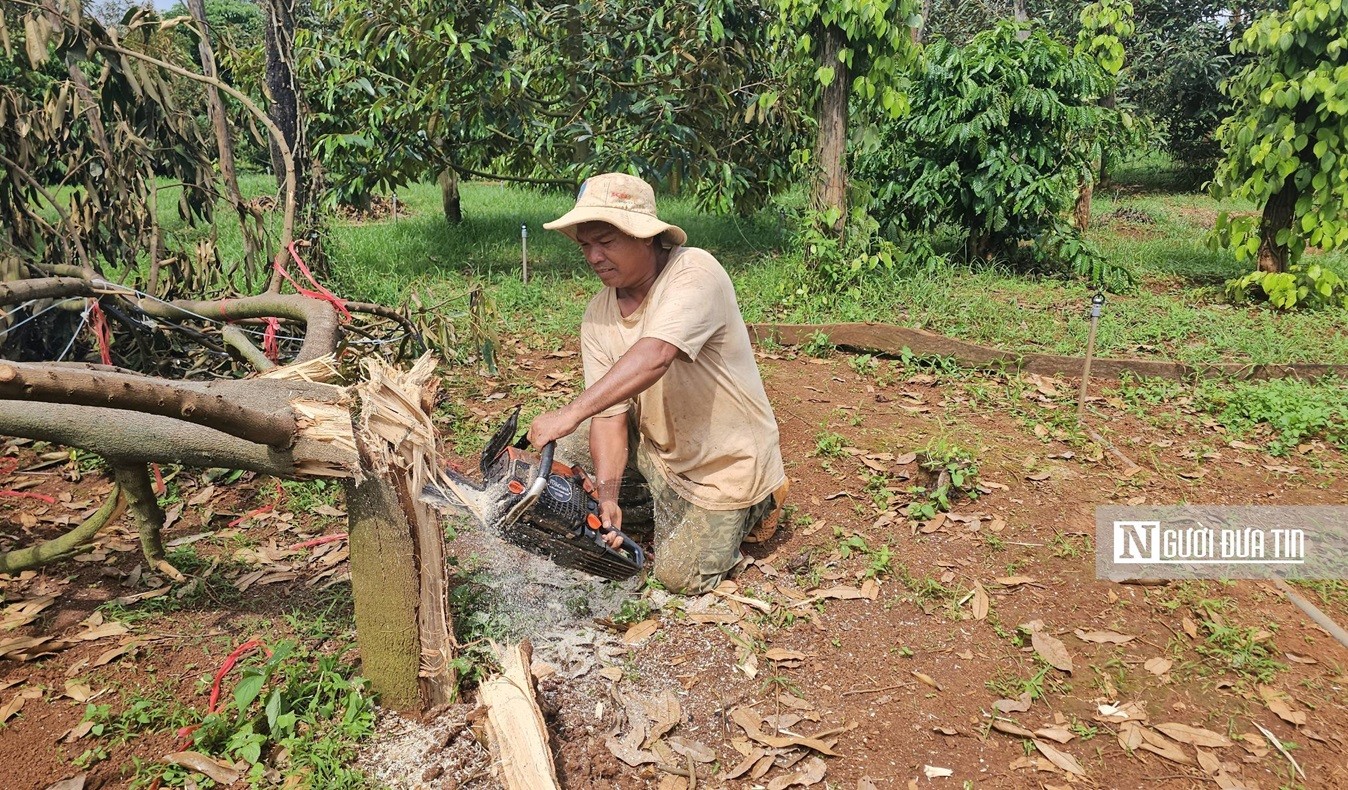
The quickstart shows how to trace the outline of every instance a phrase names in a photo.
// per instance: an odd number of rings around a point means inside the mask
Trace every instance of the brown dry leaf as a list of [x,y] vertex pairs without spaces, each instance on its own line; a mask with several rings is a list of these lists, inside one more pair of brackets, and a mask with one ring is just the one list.
[[1010,587],[1032,583],[1036,581],[1035,577],[1021,576],[1009,576],[1007,577],[999,577],[993,580],[1002,585]]
[[939,691],[943,691],[943,689],[939,683],[932,677],[924,673],[914,670],[911,674],[921,682]]
[[118,647],[107,650],[94,659],[91,663],[92,667],[102,666],[136,650],[145,641],[138,638],[133,638],[124,642]]
[[988,616],[990,605],[990,599],[988,594],[981,583],[975,582],[972,603],[972,613],[975,620],[984,620]]
[[1019,737],[1028,738],[1033,738],[1034,734],[1029,730],[1015,723],[1008,720],[998,718],[992,720],[991,727],[995,730],[1007,734]]
[[1225,748],[1233,745],[1230,740],[1216,732],[1179,723],[1170,722],[1152,725],[1158,730],[1175,740],[1187,744],[1211,748]]
[[1060,726],[1046,727],[1035,730],[1033,734],[1036,736],[1046,738],[1061,744],[1065,744],[1076,738],[1075,734]]
[[1296,726],[1303,726],[1307,720],[1307,713],[1293,709],[1290,704],[1290,697],[1280,690],[1261,684],[1258,688],[1258,693],[1270,710],[1283,720]]
[[1031,695],[1027,692],[1023,692],[1016,700],[1006,699],[1000,699],[991,704],[993,709],[1002,713],[1021,712],[1027,711],[1031,708],[1032,700]]
[[678,725],[682,717],[682,712],[678,699],[671,690],[666,690],[658,696],[641,702],[646,715],[651,721],[650,728],[644,745],[648,748],[653,742]]
[[1314,658],[1297,655],[1298,654],[1288,653],[1284,653],[1287,659],[1295,663],[1306,665],[1311,665],[1318,664],[1318,661]]
[[1072,659],[1065,645],[1062,641],[1040,629],[1033,629],[1031,633],[1032,646],[1037,654],[1053,667],[1069,674],[1073,671]]
[[725,775],[727,779],[736,779],[748,773],[760,759],[766,756],[766,752],[759,748],[752,748],[748,755]]
[[738,622],[742,620],[742,616],[731,612],[700,612],[687,614],[687,619],[691,622],[701,624],[729,624]]
[[598,672],[600,676],[613,682],[617,682],[621,680],[623,676],[623,672],[621,668],[614,666],[602,667]]
[[823,780],[827,772],[827,767],[823,760],[816,756],[808,759],[802,766],[792,773],[775,778],[768,783],[767,790],[785,790],[790,787],[797,786],[809,787]]
[[1217,757],[1201,748],[1196,748],[1196,754],[1197,760],[1201,769],[1210,776],[1214,776],[1222,770],[1221,760]]
[[1085,770],[1073,756],[1045,743],[1038,739],[1033,739],[1033,744],[1040,753],[1057,767],[1066,772],[1078,776],[1085,776]]
[[25,661],[31,660],[43,651],[31,652],[35,648],[46,645],[46,650],[64,649],[64,645],[46,644],[52,641],[50,636],[39,636],[37,637],[14,637],[6,639],[0,639],[0,658],[11,658],[12,660]]
[[1139,748],[1143,742],[1140,725],[1132,721],[1125,721],[1120,726],[1117,736],[1119,744],[1127,753],[1131,754]]
[[1182,618],[1181,626],[1184,631],[1190,638],[1195,639],[1199,638],[1199,633],[1197,624],[1191,619],[1187,617]]
[[193,751],[185,751],[166,754],[162,760],[168,764],[181,766],[202,774],[221,785],[228,785],[238,781],[241,775],[232,765],[218,761],[202,753]]
[[658,630],[659,624],[658,619],[651,618],[634,624],[627,629],[622,638],[624,643],[630,645],[635,645],[654,634]]
[[0,611],[0,631],[9,631],[32,622],[39,614],[57,600],[55,595],[45,595],[10,604]]
[[675,753],[688,757],[698,763],[705,764],[714,762],[717,758],[715,751],[701,742],[691,741],[676,737],[671,737],[666,741]]
[[777,702],[786,707],[804,711],[810,711],[814,709],[814,705],[808,701],[798,697],[788,694],[779,694],[777,698]]
[[1173,661],[1169,659],[1159,657],[1155,657],[1148,660],[1144,663],[1144,668],[1149,672],[1155,675],[1160,676],[1165,674],[1170,670],[1173,665]]
[[89,685],[81,682],[71,680],[64,683],[64,695],[72,699],[77,702],[86,702],[99,694],[93,691]]
[[1140,726],[1136,728],[1143,741],[1138,748],[1150,751],[1176,763],[1187,765],[1193,765],[1192,761],[1177,743],[1144,726]]
[[1045,471],[1025,475],[1025,479],[1038,482],[1049,479],[1051,476],[1050,472]]
[[761,730],[762,720],[758,713],[751,708],[741,707],[731,712],[731,719],[742,728],[751,739],[774,748],[786,748],[794,746],[803,746],[828,756],[839,756],[830,743],[809,736],[766,735]]
[[807,656],[802,652],[780,648],[772,648],[763,653],[764,657],[773,662],[787,662],[794,661],[798,662],[804,660]]
[[6,704],[0,708],[0,725],[6,722],[13,716],[20,712],[26,703],[29,697],[22,693],[18,693]]
[[1077,628],[1073,633],[1082,641],[1094,643],[1101,643],[1124,644],[1136,638],[1136,637],[1106,630],[1085,632]]
[[940,530],[947,520],[944,513],[939,513],[922,526],[919,531],[925,534],[931,534]]
[[863,776],[858,781],[856,790],[878,790],[878,787],[871,778],[867,776]]
[[81,641],[94,641],[114,636],[118,636],[128,633],[129,629],[119,621],[98,625],[80,632],[72,636],[63,637],[62,641],[76,642]]
[[56,782],[48,786],[45,790],[84,790],[86,783],[87,773],[81,773],[73,777]]
[[93,721],[86,720],[80,722],[65,733],[60,740],[65,743],[71,743],[83,737],[89,733],[94,725]]

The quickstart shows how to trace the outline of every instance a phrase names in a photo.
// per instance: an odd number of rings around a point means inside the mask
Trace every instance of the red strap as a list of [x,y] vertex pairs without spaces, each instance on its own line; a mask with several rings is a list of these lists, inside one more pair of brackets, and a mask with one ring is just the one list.
[[97,299],[90,299],[91,329],[98,345],[102,364],[107,365],[112,365],[112,358],[110,352],[111,339],[107,319]]
[[257,639],[251,639],[238,647],[228,655],[216,673],[212,683],[208,706],[208,713],[216,713],[219,700],[221,683],[226,674],[230,671],[244,654],[252,650],[260,647],[270,656],[272,651],[268,650],[262,641]]
[[38,493],[24,491],[0,490],[0,497],[28,498],[37,499],[49,504],[54,504],[56,500],[50,496]]
[[328,543],[348,539],[348,533],[343,532],[328,535],[297,543],[287,547],[291,550],[297,550],[314,547]]
[[304,277],[314,286],[313,290],[300,286],[290,275],[279,258],[274,265],[275,270],[287,281],[293,286],[298,293],[307,297],[324,300],[332,304],[344,320],[350,320],[351,316],[345,306],[345,302],[319,283],[298,254],[295,243],[291,242],[288,247],[291,257]]
[[279,344],[277,336],[280,324],[279,319],[274,317],[265,318],[266,327],[263,337],[263,351],[265,356],[275,364],[279,361],[280,353]]

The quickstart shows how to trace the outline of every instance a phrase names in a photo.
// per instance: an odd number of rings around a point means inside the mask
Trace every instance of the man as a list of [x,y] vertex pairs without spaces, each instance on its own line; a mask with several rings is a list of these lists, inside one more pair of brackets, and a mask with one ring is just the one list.
[[588,419],[590,464],[576,451],[558,453],[593,470],[602,523],[615,529],[622,526],[621,488],[624,474],[638,473],[648,483],[654,507],[655,577],[671,592],[698,593],[712,589],[737,566],[740,542],[757,526],[775,523],[787,488],[774,415],[767,399],[729,277],[711,253],[686,246],[686,232],[657,218],[653,188],[638,178],[617,172],[591,177],[582,186],[573,210],[543,227],[559,231],[578,242],[585,259],[605,287],[589,303],[580,328],[586,390],[563,408],[537,416],[530,426],[529,439],[535,447],[575,434]]

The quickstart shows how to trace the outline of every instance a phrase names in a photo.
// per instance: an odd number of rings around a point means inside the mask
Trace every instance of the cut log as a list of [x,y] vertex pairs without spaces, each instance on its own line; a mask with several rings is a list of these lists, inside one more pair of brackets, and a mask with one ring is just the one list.
[[553,790],[559,787],[545,722],[537,703],[530,669],[532,649],[528,642],[505,647],[500,658],[503,669],[502,674],[480,685],[479,699],[486,712],[486,725],[489,744],[496,764],[500,766],[500,779],[508,790]]

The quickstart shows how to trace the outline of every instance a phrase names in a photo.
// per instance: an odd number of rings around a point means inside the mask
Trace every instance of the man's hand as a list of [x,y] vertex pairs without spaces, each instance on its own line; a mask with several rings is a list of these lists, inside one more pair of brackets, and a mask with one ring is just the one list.
[[608,546],[616,550],[623,545],[620,533],[622,518],[621,509],[616,502],[610,499],[606,499],[599,502],[599,515],[602,526],[616,531],[601,535],[601,537]]
[[531,445],[536,448],[541,448],[545,445],[571,434],[577,429],[581,421],[572,417],[572,411],[568,406],[563,408],[543,413],[534,418],[529,427],[528,438]]

